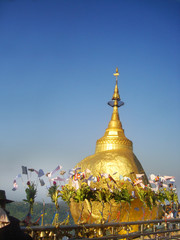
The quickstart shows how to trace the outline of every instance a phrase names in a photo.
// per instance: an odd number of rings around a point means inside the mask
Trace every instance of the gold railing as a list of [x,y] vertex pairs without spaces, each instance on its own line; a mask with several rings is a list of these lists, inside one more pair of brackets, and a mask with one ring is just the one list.
[[[34,240],[42,239],[43,240],[51,240],[49,239],[58,240],[63,239],[63,240],[67,239],[71,240],[80,239],[86,240],[87,239],[94,239],[92,240],[101,239],[103,240],[108,239],[128,239],[126,240],[134,239],[138,239],[142,240],[147,239],[151,239],[158,240],[162,239],[166,240],[171,239],[180,239],[180,218],[176,219],[156,220],[129,222],[123,222],[119,223],[111,222],[113,223],[96,224],[74,225],[57,225],[56,227],[52,226],[42,226],[22,227],[23,231],[31,235]],[[139,231],[133,231],[134,226]]]

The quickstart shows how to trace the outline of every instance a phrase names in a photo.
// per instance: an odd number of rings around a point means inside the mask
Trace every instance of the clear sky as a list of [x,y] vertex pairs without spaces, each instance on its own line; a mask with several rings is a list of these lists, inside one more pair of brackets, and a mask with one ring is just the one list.
[[[5,189],[8,198],[21,200],[25,196],[23,186],[19,180],[19,188],[15,193],[11,190],[14,177],[21,172],[21,165],[37,169],[42,168],[45,172],[52,171],[58,164],[62,165],[64,170],[70,169],[85,157],[94,153],[96,140],[103,136],[113,111],[106,103],[112,98],[115,82],[113,74],[117,66],[120,72],[119,83],[119,90],[121,98],[126,104],[119,109],[120,117],[126,136],[133,141],[134,152],[148,174],[172,175],[176,177],[177,186],[180,186],[180,87],[180,1],[176,0],[28,0],[0,0],[0,163],[0,189]],[[43,193],[37,198],[42,201]]]

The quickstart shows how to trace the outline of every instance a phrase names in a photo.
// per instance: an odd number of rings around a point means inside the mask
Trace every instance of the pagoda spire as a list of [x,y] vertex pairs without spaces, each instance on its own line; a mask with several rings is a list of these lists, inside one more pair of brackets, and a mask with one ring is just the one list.
[[112,99],[112,101],[109,101],[108,104],[109,105],[112,107],[113,107],[113,111],[112,115],[111,120],[109,123],[108,128],[112,128],[110,129],[117,128],[115,129],[119,128],[122,129],[122,125],[120,121],[118,110],[118,108],[122,106],[123,104],[124,106],[124,102],[121,101],[119,93],[118,84],[118,77],[119,75],[118,68],[116,68],[116,73],[112,74],[116,77],[116,82],[114,91]]
[[115,76],[116,76],[116,83],[113,96],[112,99],[112,100],[116,100],[119,101],[120,99],[120,97],[118,87],[118,77],[119,75],[118,68],[116,68],[116,73],[112,74]]
[[128,139],[126,137],[123,130],[121,122],[119,117],[118,108],[125,104],[124,103],[120,98],[118,86],[118,80],[119,72],[117,67],[116,69],[116,73],[112,74],[116,77],[116,82],[114,91],[112,99],[112,101],[109,101],[108,104],[109,105],[112,107],[113,107],[113,111],[112,116],[107,128],[103,137],[96,141],[96,153],[98,152],[115,149],[120,149],[123,147],[133,148],[132,147],[132,142]]

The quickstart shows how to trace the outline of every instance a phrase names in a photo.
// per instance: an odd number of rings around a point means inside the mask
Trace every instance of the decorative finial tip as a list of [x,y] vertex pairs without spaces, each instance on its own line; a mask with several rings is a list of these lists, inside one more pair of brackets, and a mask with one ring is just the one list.
[[116,73],[112,74],[117,77],[118,76],[119,76],[118,68],[116,68]]

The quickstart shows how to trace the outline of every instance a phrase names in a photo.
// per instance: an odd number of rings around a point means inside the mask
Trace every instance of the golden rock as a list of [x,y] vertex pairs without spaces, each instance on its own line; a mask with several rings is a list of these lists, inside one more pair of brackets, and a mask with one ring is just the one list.
[[[87,169],[91,170],[92,175],[96,176],[100,173],[106,173],[112,175],[116,172],[119,172],[112,177],[117,181],[121,180],[119,178],[120,175],[128,177],[132,179],[136,179],[136,174],[144,174],[143,183],[146,184],[148,183],[147,177],[141,164],[133,152],[133,146],[132,142],[125,136],[123,128],[119,117],[118,108],[124,104],[121,100],[119,94],[117,78],[119,75],[118,69],[116,69],[116,73],[114,75],[116,78],[116,82],[114,91],[112,99],[113,100],[107,103],[112,107],[113,107],[113,111],[111,119],[103,137],[97,140],[95,154],[87,157],[77,164],[75,167],[80,167],[82,172]],[[121,207],[121,212],[119,218],[117,219],[119,206],[114,202],[112,202],[110,220],[127,221],[133,221],[142,220],[153,219],[157,217],[157,209],[154,208],[153,211],[149,211],[137,197],[134,201],[133,200],[130,207],[125,202]],[[84,201],[84,208],[82,218],[84,223],[99,223],[101,218],[100,214],[101,204],[98,202],[94,202],[92,208],[92,213],[89,219],[90,206],[88,201]],[[71,213],[76,224],[79,218],[79,215],[81,211],[81,204],[72,201],[70,207]],[[108,203],[105,203],[104,212],[105,219],[107,219],[110,211]],[[134,189],[130,183],[128,187],[131,192]]]

